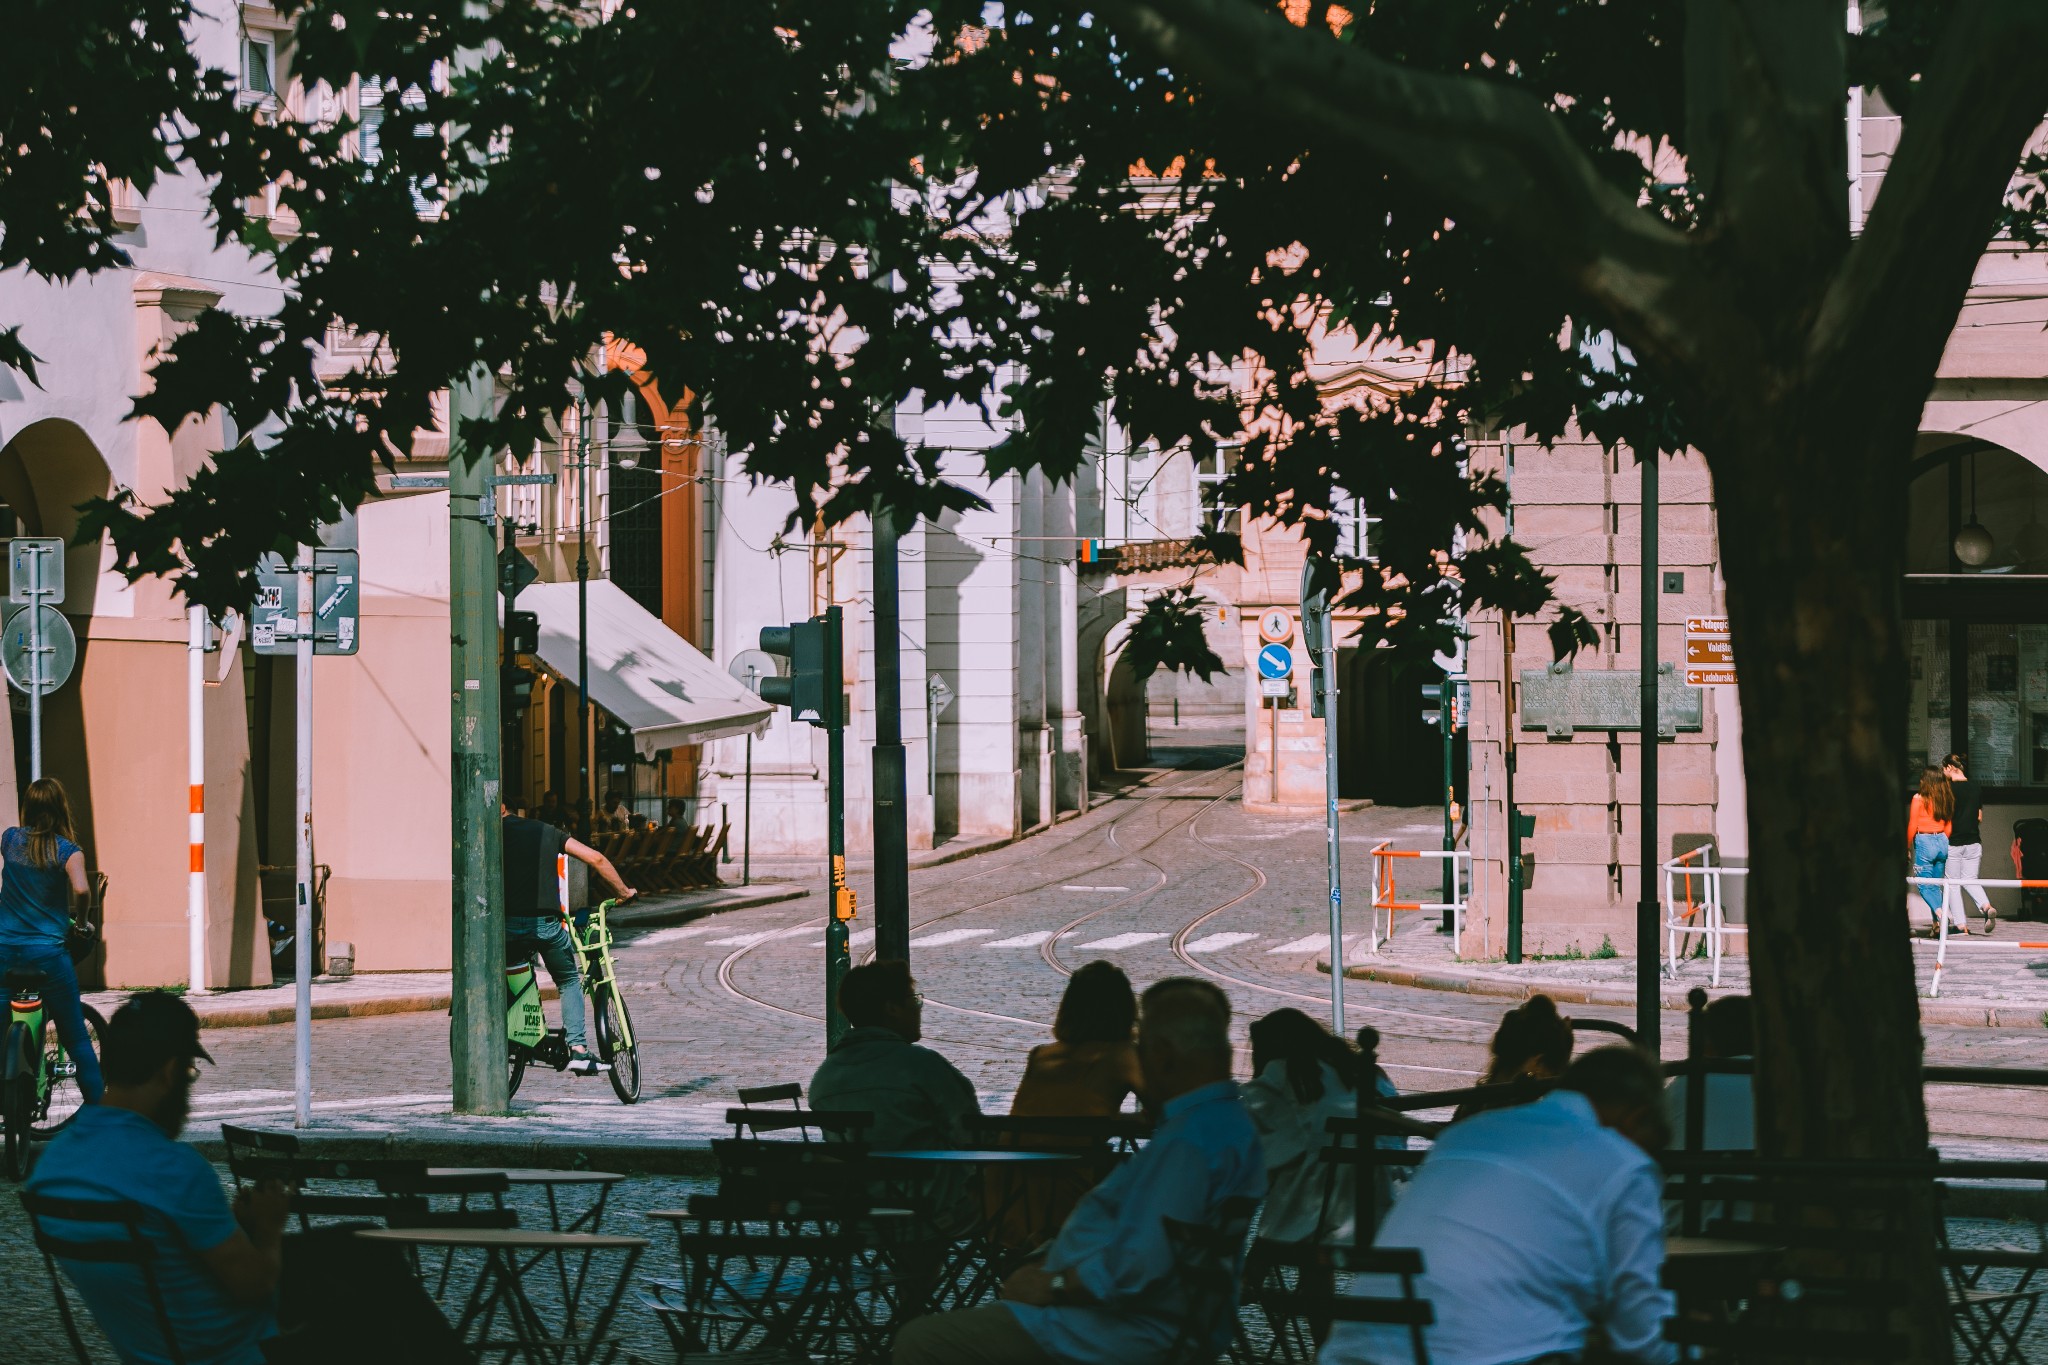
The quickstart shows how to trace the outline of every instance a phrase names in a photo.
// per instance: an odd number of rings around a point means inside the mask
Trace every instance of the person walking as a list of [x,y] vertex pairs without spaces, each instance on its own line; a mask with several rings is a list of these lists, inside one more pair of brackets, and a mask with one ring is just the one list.
[[[1951,782],[1941,769],[1929,766],[1923,769],[1918,788],[1909,805],[1908,844],[1912,859],[1912,875],[1916,878],[1942,879],[1946,877],[1955,798]],[[1943,914],[1946,888],[1939,885],[1921,885],[1916,888],[1928,907],[1937,929]]]
[[1983,802],[1979,785],[1968,778],[1963,756],[1952,752],[1944,760],[1943,770],[1950,783],[1953,804],[1952,827],[1949,836],[1949,875],[1965,884],[1947,888],[1944,903],[1951,927],[1967,934],[1969,930],[1963,899],[1966,892],[1984,918],[1984,934],[1993,933],[1997,915],[1983,886],[1975,880],[1980,875],[1983,855],[1981,824]]
[[98,1104],[103,1092],[101,1069],[85,1025],[79,985],[66,938],[73,926],[73,907],[89,895],[84,855],[76,840],[65,788],[53,777],[33,781],[24,794],[19,825],[0,832],[0,923],[0,972],[22,969],[39,971],[46,979],[43,995],[66,1049],[76,1065],[79,1088],[87,1104]]

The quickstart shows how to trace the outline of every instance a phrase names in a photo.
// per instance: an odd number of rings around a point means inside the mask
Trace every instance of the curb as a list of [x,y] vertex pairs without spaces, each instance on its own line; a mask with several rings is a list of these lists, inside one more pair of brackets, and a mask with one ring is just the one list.
[[[608,1171],[628,1175],[713,1175],[719,1169],[708,1145],[610,1141],[579,1142],[572,1139],[527,1139],[444,1136],[407,1137],[395,1134],[357,1136],[300,1134],[301,1149],[306,1155],[329,1159],[387,1159],[424,1160],[429,1166]],[[208,1161],[223,1162],[227,1159],[225,1143],[217,1138],[187,1139]]]
[[[1353,965],[1345,967],[1345,978],[1437,991],[1521,1000],[1540,993],[1561,1003],[1635,1007],[1636,993],[1558,982],[1499,980],[1482,976],[1438,970]],[[1919,1000],[1922,1023],[1960,1027],[2003,1028],[2045,1028],[2042,1008],[1957,1003],[1923,998]],[[1689,1008],[1686,995],[1659,990],[1661,1009],[1682,1012]],[[1708,989],[1710,999],[1743,993]],[[1329,974],[1328,959],[1317,959],[1317,971]]]
[[[614,923],[615,931],[644,930],[683,924],[728,911],[747,909],[807,897],[808,888],[781,888],[700,905],[655,906],[620,916]],[[315,1003],[310,1013],[313,1020],[367,1017],[402,1013],[447,1011],[452,1006],[452,991],[439,990]],[[256,1027],[290,1023],[296,1019],[295,1005],[227,1005],[198,1012],[201,1029]],[[559,998],[552,984],[542,987],[543,999]]]

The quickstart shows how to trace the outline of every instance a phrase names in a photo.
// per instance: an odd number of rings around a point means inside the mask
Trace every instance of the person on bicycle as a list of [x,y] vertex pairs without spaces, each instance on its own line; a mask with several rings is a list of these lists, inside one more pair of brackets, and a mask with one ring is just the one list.
[[586,864],[613,889],[619,902],[631,901],[638,893],[626,884],[606,856],[549,824],[513,814],[501,803],[503,822],[503,870],[507,963],[516,964],[538,952],[559,992],[564,1032],[570,1051],[570,1072],[585,1074],[596,1072],[597,1062],[588,1049],[584,995],[578,955],[564,919],[557,877],[557,858],[564,853]]
[[64,788],[52,777],[31,782],[23,797],[20,824],[0,833],[0,972],[22,969],[39,971],[46,979],[42,997],[66,1050],[76,1064],[78,1087],[86,1104],[98,1104],[103,1092],[101,1070],[86,1028],[78,982],[67,941],[74,905],[89,895],[83,852],[74,841],[73,824]]

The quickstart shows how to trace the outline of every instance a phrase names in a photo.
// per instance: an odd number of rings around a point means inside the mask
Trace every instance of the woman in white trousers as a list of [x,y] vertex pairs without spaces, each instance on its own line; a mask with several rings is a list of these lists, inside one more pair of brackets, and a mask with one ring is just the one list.
[[1981,830],[1982,801],[1979,787],[1967,778],[1962,755],[1951,753],[1944,760],[1944,774],[1950,779],[1955,803],[1946,876],[1965,884],[1945,888],[1944,908],[1951,930],[1970,933],[1962,895],[1966,891],[1984,920],[1984,933],[1992,933],[1997,917],[1983,886],[1975,880],[1981,873],[1983,850]]

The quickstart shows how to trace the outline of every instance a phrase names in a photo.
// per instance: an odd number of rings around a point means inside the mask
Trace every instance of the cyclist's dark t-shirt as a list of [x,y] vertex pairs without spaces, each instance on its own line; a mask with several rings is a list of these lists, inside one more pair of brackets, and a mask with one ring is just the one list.
[[1954,811],[1950,842],[1952,846],[1966,846],[1982,842],[1980,822],[1982,802],[1977,785],[1972,780],[1953,781]]
[[556,873],[557,861],[569,837],[564,831],[537,820],[508,815],[503,821],[503,873],[505,914],[510,917],[554,914],[561,906]]

